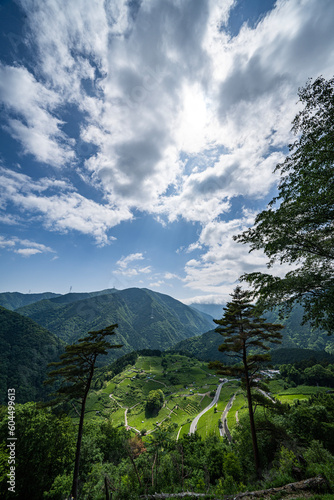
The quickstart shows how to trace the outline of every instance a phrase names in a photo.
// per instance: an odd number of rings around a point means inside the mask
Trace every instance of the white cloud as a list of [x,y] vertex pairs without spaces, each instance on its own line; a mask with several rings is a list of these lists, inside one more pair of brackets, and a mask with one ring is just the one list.
[[153,282],[149,284],[149,287],[154,288],[158,288],[165,283],[163,280],[158,280],[160,281]]
[[41,250],[40,250],[36,248],[23,248],[25,249],[20,249],[14,250],[14,252],[21,255],[25,257],[29,257],[32,255],[38,254],[42,253]]
[[187,305],[194,304],[210,304],[221,305],[225,303],[226,301],[226,296],[220,296],[216,294],[208,295],[210,294],[206,295],[199,295],[186,299],[184,299],[181,301]]
[[32,255],[46,253],[55,253],[55,251],[50,247],[43,244],[39,243],[26,239],[22,239],[17,237],[13,237],[7,238],[3,236],[0,236],[0,247],[14,252],[25,257],[29,257]]
[[222,221],[213,221],[204,227],[199,237],[199,243],[205,249],[199,258],[190,260],[186,263],[185,270],[186,275],[184,279],[185,286],[193,290],[199,290],[211,295],[212,303],[217,303],[213,298],[216,294],[218,303],[223,299],[227,301],[232,290],[239,282],[239,277],[246,272],[269,272],[281,276],[292,269],[289,265],[276,265],[268,271],[267,264],[268,258],[260,251],[249,252],[249,246],[238,243],[233,240],[233,236],[239,234],[244,230],[253,225],[255,214],[244,209],[244,217],[226,222]]
[[15,246],[15,241],[6,239],[4,236],[0,235],[0,248],[10,248]]
[[164,278],[168,280],[175,279],[179,279],[181,278],[177,275],[173,273],[167,272],[164,274]]
[[[5,91],[4,102],[23,117],[28,123],[12,118],[7,125],[14,136],[40,161],[58,165],[73,159],[73,145],[61,130],[63,122],[52,113],[61,105],[74,104],[85,114],[80,124],[80,140],[92,143],[98,149],[81,166],[82,178],[100,188],[114,207],[125,210],[140,209],[159,215],[167,214],[172,221],[180,217],[205,224],[231,209],[230,201],[234,196],[264,197],[275,182],[271,171],[281,156],[272,149],[281,147],[290,140],[289,127],[295,113],[296,90],[310,76],[331,75],[334,59],[333,45],[334,37],[331,22],[334,6],[330,0],[324,0],[320,9],[317,0],[280,1],[254,28],[245,24],[238,35],[232,38],[226,30],[229,15],[236,1],[200,1],[145,0],[139,5],[124,1],[104,3],[97,0],[81,0],[65,3],[60,0],[47,0],[36,7],[34,0],[21,0],[30,30],[29,42],[35,47],[38,55],[36,76],[41,74],[48,85],[44,85],[25,68],[3,67]],[[194,169],[187,171],[187,157],[193,159]]]
[[43,178],[38,181],[33,181],[30,176],[0,168],[0,193],[5,203],[10,202],[14,204],[22,211],[29,214],[32,219],[37,212],[37,217],[43,216],[44,224],[48,229],[61,231],[76,230],[84,234],[93,235],[99,245],[105,245],[114,238],[107,235],[108,230],[123,220],[131,219],[131,213],[125,208],[118,208],[108,204],[103,205],[88,199],[77,193],[69,182]]
[[6,127],[14,138],[22,144],[24,153],[31,153],[38,161],[54,166],[62,166],[75,157],[71,147],[71,142],[61,130],[62,122],[52,113],[60,102],[60,97],[55,92],[48,89],[34,78],[34,77],[26,68],[5,66],[0,63],[0,98],[9,114]]
[[138,260],[143,260],[144,258],[142,253],[132,253],[134,254],[130,254],[127,256],[122,258],[116,262],[116,266],[117,264],[121,269],[125,269],[131,261],[132,262]]
[[121,275],[127,277],[133,277],[137,276],[141,274],[150,274],[152,270],[151,271],[151,266],[139,267],[138,265],[130,267],[127,267],[134,262],[144,260],[144,257],[142,253],[134,253],[124,257],[123,257],[116,262],[117,267],[119,268],[112,272],[117,275]]

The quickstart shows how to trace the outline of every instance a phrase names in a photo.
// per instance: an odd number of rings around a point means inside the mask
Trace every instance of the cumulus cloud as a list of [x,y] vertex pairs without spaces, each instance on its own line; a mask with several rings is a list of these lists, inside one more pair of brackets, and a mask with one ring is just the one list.
[[[195,290],[199,290],[212,296],[217,293],[219,303],[222,299],[225,303],[229,298],[231,291],[239,282],[240,276],[245,273],[256,272],[269,272],[267,266],[268,258],[260,251],[249,252],[249,246],[239,244],[232,238],[254,224],[255,213],[244,208],[243,217],[227,221],[213,221],[207,224],[202,230],[198,240],[203,249],[200,257],[189,260],[186,264],[184,282],[186,287]],[[270,271],[274,274],[282,276],[293,268],[285,263],[284,265],[274,265]],[[205,297],[201,303],[207,303]]]
[[122,269],[126,268],[130,262],[132,262],[138,260],[143,260],[144,258],[142,253],[133,253],[135,254],[131,254],[125,257],[123,257],[119,260],[118,260],[116,264]]
[[71,148],[71,142],[60,129],[63,123],[52,113],[60,103],[60,98],[57,93],[49,89],[35,79],[33,75],[26,68],[5,66],[0,63],[0,100],[3,104],[8,114],[6,127],[13,137],[21,143],[24,153],[30,153],[40,162],[59,167],[65,164],[73,158],[74,154]]
[[[80,126],[80,140],[93,144],[96,150],[80,167],[87,182],[94,182],[115,206],[145,210],[157,214],[167,214],[171,221],[181,216],[188,220],[206,223],[231,209],[230,200],[235,196],[263,197],[275,182],[271,171],[281,156],[271,148],[283,146],[289,138],[289,126],[295,112],[296,88],[320,71],[330,72],[333,65],[333,37],[330,20],[334,6],[327,0],[321,10],[315,0],[288,2],[281,1],[254,27],[244,25],[239,34],[233,38],[228,34],[228,18],[235,1],[185,1],[181,3],[173,0],[144,1],[139,4],[126,2],[107,2],[81,0],[73,4],[60,1],[45,1],[36,8],[33,0],[20,0],[27,16],[29,43],[36,47],[38,55],[37,70],[49,84],[47,88],[24,68],[2,67],[5,88],[11,88],[3,98],[7,106],[23,116],[28,123],[12,118],[6,123],[9,130],[37,160],[59,165],[73,158],[73,149],[70,139],[61,131],[62,123],[52,112],[61,104],[73,103],[84,113]],[[187,171],[185,157],[195,159],[193,171]],[[212,159],[210,152],[217,151],[217,147],[223,148],[218,157]],[[204,153],[206,160],[201,172],[198,168]],[[52,17],[53,30],[48,26]]]
[[0,193],[4,204],[11,203],[15,205],[22,211],[29,214],[31,218],[43,216],[44,226],[50,229],[61,231],[76,230],[84,234],[93,235],[99,245],[105,245],[114,238],[107,236],[107,231],[112,227],[118,224],[123,220],[132,219],[129,210],[116,208],[109,204],[100,204],[77,193],[69,182],[50,178],[45,178],[35,181],[27,175],[0,167]]

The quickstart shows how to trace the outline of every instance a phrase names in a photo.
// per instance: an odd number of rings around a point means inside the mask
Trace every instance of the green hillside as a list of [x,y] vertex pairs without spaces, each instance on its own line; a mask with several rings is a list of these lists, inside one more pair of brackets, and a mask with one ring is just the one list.
[[323,350],[329,353],[334,353],[334,338],[318,328],[311,327],[309,323],[302,324],[303,314],[303,308],[300,304],[295,304],[290,314],[281,320],[279,317],[278,310],[269,311],[264,315],[270,323],[282,323],[285,327],[283,331],[283,340],[282,347],[291,348],[300,348],[318,350]]
[[164,350],[170,348],[176,343],[186,338],[200,334],[211,328],[212,322],[210,317],[185,305],[169,296],[145,289],[133,288],[88,298],[66,304],[58,303],[62,298],[54,300],[44,300],[19,309],[19,313],[32,319],[68,343],[75,341],[85,332],[102,328],[109,324],[117,323],[119,327],[114,341],[123,345],[123,348],[110,353],[104,362],[121,356],[130,351],[148,348]]
[[51,292],[40,293],[36,294],[28,293],[30,294],[25,294],[17,292],[4,292],[0,294],[0,306],[4,307],[10,310],[14,310],[44,299],[51,299],[59,297],[59,295]]
[[63,350],[63,343],[54,335],[30,319],[22,316],[15,312],[10,311],[0,306],[0,350],[1,354],[0,375],[0,398],[1,404],[7,403],[7,388],[14,388],[16,392],[16,402],[22,403],[43,398],[46,394],[46,390],[42,383],[46,377],[46,367],[49,362],[57,360],[60,354]]
[[[138,352],[127,356],[128,364],[118,373],[119,364],[123,359],[118,360],[107,368],[100,369],[95,381],[95,390],[89,395],[87,419],[96,417],[107,418],[115,425],[125,425],[135,430],[149,434],[155,430],[156,424],[167,423],[175,424],[173,434],[175,439],[180,430],[180,435],[189,432],[189,424],[201,410],[210,404],[219,383],[219,378],[214,371],[208,369],[207,363],[179,354],[171,354],[149,355]],[[150,392],[162,390],[164,403],[162,407],[156,411],[148,410],[147,403]],[[223,410],[232,394],[239,386],[239,382],[231,381],[222,392],[218,403],[219,409]],[[221,415],[217,414],[209,426],[212,434],[219,435],[218,420]],[[209,432],[204,425],[203,437]],[[150,354],[157,354],[154,350]]]
[[[284,348],[287,354],[292,350],[299,349],[306,349],[316,351],[324,351],[330,354],[334,354],[334,340],[333,336],[329,336],[321,330],[312,328],[309,324],[302,325],[303,308],[297,304],[293,309],[290,315],[283,319],[280,319],[277,311],[271,311],[264,314],[268,321],[274,323],[281,323],[286,327],[282,331],[283,338],[282,343],[277,345],[276,349]],[[218,351],[218,347],[223,341],[223,337],[212,329],[200,336],[189,338],[182,341],[175,345],[174,349],[191,354],[203,360],[228,360],[223,354]],[[286,361],[280,359],[281,364]]]
[[51,298],[50,301],[56,304],[67,304],[93,297],[115,293],[117,292],[117,290],[113,288],[114,289],[107,289],[99,291],[91,292],[87,292],[75,293],[73,292],[55,297],[56,298]]
[[[156,430],[156,425],[167,424],[172,426],[174,439],[188,433],[191,421],[205,408],[211,403],[220,381],[214,371],[208,369],[207,363],[183,354],[162,353],[158,351],[143,351],[132,353],[121,358],[108,367],[99,369],[94,380],[95,387],[89,395],[87,407],[87,419],[106,419],[115,426],[126,426],[128,430],[148,435]],[[236,412],[247,415],[247,406],[246,397],[238,380],[231,379],[223,385],[217,404],[200,418],[196,433],[203,438],[213,435],[219,436],[219,423],[222,413],[233,395],[237,395],[227,422],[231,431],[237,424]],[[271,393],[281,401],[289,401],[308,399],[311,395],[325,392],[329,388],[302,386],[292,389],[280,378],[269,382]],[[147,405],[150,395],[157,391],[162,391],[164,404],[152,411]],[[72,417],[77,418],[73,410]]]

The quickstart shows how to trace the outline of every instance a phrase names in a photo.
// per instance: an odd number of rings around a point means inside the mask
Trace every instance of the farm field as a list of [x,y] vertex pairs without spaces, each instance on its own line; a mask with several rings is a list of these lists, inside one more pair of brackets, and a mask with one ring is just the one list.
[[[156,427],[168,425],[172,431],[171,436],[176,439],[189,432],[190,424],[195,417],[211,403],[221,378],[208,368],[207,363],[179,354],[166,354],[162,357],[154,356],[139,356],[135,364],[129,365],[120,373],[109,380],[104,381],[100,390],[91,391],[87,405],[87,418],[94,418],[98,417],[110,420],[116,426],[124,425],[130,431],[148,435],[154,431]],[[230,399],[234,396],[233,404],[226,417],[228,428],[232,432],[241,416],[248,412],[246,398],[240,386],[240,381],[231,378],[222,387],[219,399],[216,405],[205,413],[199,420],[196,432],[203,438],[213,434],[219,436],[219,422]],[[271,396],[284,403],[292,403],[297,400],[303,400],[318,392],[325,392],[328,388],[305,386],[301,386],[286,388],[283,381],[279,379],[269,381],[269,388]],[[151,392],[160,390],[163,396],[163,405],[155,413],[147,410],[147,400]]]

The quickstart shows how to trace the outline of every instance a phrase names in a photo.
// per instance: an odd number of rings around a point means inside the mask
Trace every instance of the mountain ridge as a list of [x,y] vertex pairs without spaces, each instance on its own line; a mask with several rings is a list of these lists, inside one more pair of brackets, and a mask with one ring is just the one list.
[[143,288],[130,288],[122,290],[114,290],[110,293],[95,296],[72,302],[65,298],[65,303],[59,298],[50,300],[46,299],[23,307],[16,310],[20,315],[27,316],[66,342],[71,343],[75,341],[85,332],[102,328],[109,324],[116,324],[120,326],[116,330],[115,341],[123,345],[123,349],[115,350],[108,355],[108,361],[121,356],[132,350],[145,349],[147,348],[165,350],[180,341],[191,336],[199,335],[212,327],[212,318],[205,314],[195,310],[168,295]]
[[15,310],[20,307],[34,303],[41,300],[59,297],[61,295],[51,292],[46,292],[33,294],[31,293],[26,294],[19,292],[0,292],[0,306],[1,306],[9,310]]

